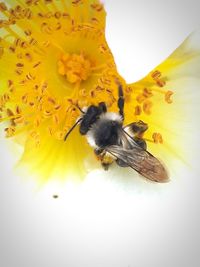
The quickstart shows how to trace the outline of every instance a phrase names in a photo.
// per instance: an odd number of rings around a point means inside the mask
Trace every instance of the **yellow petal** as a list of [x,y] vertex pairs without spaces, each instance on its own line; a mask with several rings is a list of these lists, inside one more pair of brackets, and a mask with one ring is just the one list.
[[[105,10],[98,0],[87,0],[85,1],[52,1],[48,3],[41,1],[36,6],[31,0],[21,4],[17,1],[7,1],[13,9],[3,10],[4,18],[1,22],[0,37],[0,79],[1,83],[0,92],[0,109],[1,121],[5,122],[2,126],[2,130],[6,129],[6,135],[25,147],[20,166],[26,165],[32,174],[37,173],[40,179],[47,180],[54,173],[56,177],[62,174],[65,178],[67,173],[81,176],[80,169],[84,169],[84,155],[91,150],[84,139],[78,133],[71,135],[74,137],[65,143],[62,138],[75,122],[77,118],[81,115],[77,105],[81,108],[86,105],[96,104],[105,100],[109,105],[114,104],[114,97],[117,87],[114,81],[116,77],[120,78],[117,72],[112,54],[105,40]],[[20,109],[20,118],[16,108]],[[13,14],[14,9],[15,22],[13,20]],[[7,114],[8,109],[13,113]],[[105,48],[102,52],[102,46]]]
[[[200,71],[200,32],[195,32],[185,40],[181,46],[174,51],[163,63],[158,66],[143,79],[133,84],[128,85],[133,92],[131,96],[133,101],[127,104],[126,110],[127,118],[127,122],[134,120],[142,120],[149,124],[149,129],[145,135],[146,139],[150,141],[154,141],[155,134],[160,134],[162,138],[163,144],[154,144],[158,142],[148,142],[148,146],[151,152],[160,158],[167,165],[174,170],[178,159],[189,166],[197,167],[197,161],[195,153],[200,149],[198,138],[199,131],[198,114],[200,114],[200,107],[199,103],[200,95],[200,79],[199,75]],[[150,115],[143,112],[133,118],[130,112],[135,105],[140,105],[145,98],[143,89],[146,88],[152,92],[153,96],[151,95],[148,99],[152,101],[152,111]]]

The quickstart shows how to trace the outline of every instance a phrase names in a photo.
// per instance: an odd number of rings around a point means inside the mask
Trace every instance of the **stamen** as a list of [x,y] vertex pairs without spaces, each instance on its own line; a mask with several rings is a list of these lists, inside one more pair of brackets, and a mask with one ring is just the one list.
[[163,139],[161,134],[159,133],[153,133],[152,137],[155,144],[156,142],[156,144],[161,143],[162,144],[163,143]]
[[83,81],[87,80],[90,75],[92,71],[92,64],[88,58],[86,58],[86,56],[82,54],[70,54],[66,53],[66,54],[61,55],[60,59],[58,62],[58,73],[63,76],[65,76],[66,80],[71,83],[74,84],[81,83],[79,82]]
[[135,110],[134,115],[137,116],[141,115],[142,111],[141,107],[139,105],[135,107]]
[[82,0],[76,0],[72,1],[72,4],[77,5],[82,3]]
[[39,116],[38,115],[34,121],[34,123],[35,127],[39,127],[41,123],[41,117]]
[[93,3],[95,4],[91,4],[91,7],[98,12],[102,11],[103,9],[103,5],[101,4],[97,4]]
[[0,47],[0,59],[1,59],[4,53],[4,48],[2,47]]
[[5,3],[3,2],[1,2],[0,5],[0,11],[7,11],[7,7]]
[[22,111],[20,107],[18,106],[16,106],[16,112],[17,114],[21,114]]
[[125,89],[125,91],[128,95],[129,94],[133,92],[133,89],[129,86],[128,85]]
[[37,62],[37,63],[33,65],[33,68],[37,68],[41,63],[41,61]]
[[145,102],[143,101],[147,98],[142,94],[141,94],[136,97],[136,101],[140,104],[143,102]]
[[59,124],[59,116],[56,114],[52,116],[53,123],[57,125]]
[[62,140],[62,142],[65,136],[66,132],[59,130],[61,131],[58,131],[54,134],[56,139],[58,140]]
[[29,29],[28,29],[23,32],[27,35],[25,36],[30,36],[32,33],[33,32]]
[[174,93],[171,91],[167,91],[165,94],[165,101],[169,104],[173,103],[173,99],[172,101],[171,97]]
[[146,113],[148,115],[152,114],[151,113],[151,109],[153,105],[152,102],[147,100],[147,102],[146,100],[143,104],[143,109],[144,113]]
[[21,116],[19,116],[19,117],[13,120],[15,125],[24,123],[24,118]]
[[41,143],[40,139],[40,135],[39,132],[38,132],[34,130],[30,132],[30,137],[34,139],[35,143],[35,147],[39,147],[40,145],[40,141]]
[[62,15],[60,11],[56,11],[54,15],[54,16],[56,19],[60,19]]
[[163,80],[161,80],[161,76],[162,76],[161,72],[159,70],[155,70],[157,71],[154,71],[151,75],[153,79],[159,87],[161,87],[165,86],[166,82]]
[[143,91],[143,95],[145,98],[149,98],[153,96],[152,90],[147,88],[144,88]]
[[5,128],[6,136],[8,138],[14,136],[16,130],[14,126],[10,126],[10,127]]

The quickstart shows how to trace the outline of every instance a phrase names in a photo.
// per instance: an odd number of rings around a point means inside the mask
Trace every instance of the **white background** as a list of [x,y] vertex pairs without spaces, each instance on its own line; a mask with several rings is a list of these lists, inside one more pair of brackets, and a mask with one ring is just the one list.
[[[0,180],[0,267],[134,267],[189,267],[196,267],[200,266],[199,260],[200,246],[199,225],[200,221],[199,202],[199,189],[200,185],[197,175],[181,166],[177,166],[179,175],[172,178],[170,183],[160,185],[147,182],[129,170],[124,176],[124,170],[119,168],[106,173],[102,171],[90,174],[82,184],[78,184],[70,182],[63,184],[49,183],[44,188],[36,189],[35,181],[23,181],[15,175],[12,169],[14,159],[10,155],[4,141],[0,141],[0,164],[1,169]],[[161,62],[195,29],[200,25],[200,2],[195,0],[185,1],[144,0],[136,1],[122,0],[124,1],[104,0],[107,13],[107,39],[111,49],[113,51],[120,74],[129,82],[139,79]],[[53,199],[52,194],[59,194],[59,199]]]

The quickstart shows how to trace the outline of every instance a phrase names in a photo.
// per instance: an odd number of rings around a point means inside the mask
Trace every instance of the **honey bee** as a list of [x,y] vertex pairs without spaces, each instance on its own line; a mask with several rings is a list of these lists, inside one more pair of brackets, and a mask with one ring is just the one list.
[[104,169],[108,169],[109,165],[114,162],[121,167],[130,167],[146,178],[156,182],[166,182],[168,179],[168,174],[164,166],[157,158],[147,151],[147,145],[145,141],[141,136],[148,129],[148,125],[142,121],[132,123],[128,125],[123,125],[124,119],[124,98],[122,86],[119,83],[118,88],[118,106],[119,112],[117,113],[107,111],[106,103],[102,102],[97,105],[99,106],[92,105],[85,109],[84,111],[79,108],[82,113],[82,115],[77,121],[73,127],[69,130],[64,139],[65,141],[74,128],[80,124],[79,131],[81,135],[85,135],[89,145],[93,148],[96,155],[101,159]]

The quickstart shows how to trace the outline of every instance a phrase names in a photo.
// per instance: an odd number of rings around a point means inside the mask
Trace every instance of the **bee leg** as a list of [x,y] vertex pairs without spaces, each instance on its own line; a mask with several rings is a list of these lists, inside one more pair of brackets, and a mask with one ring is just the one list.
[[119,159],[117,159],[116,162],[118,166],[123,167],[128,167],[130,166],[126,164],[123,160]]
[[131,123],[131,124],[125,126],[124,129],[124,130],[130,132],[128,133],[138,137],[142,138],[143,134],[148,130],[148,124],[147,124],[140,120],[141,121]]
[[145,150],[147,149],[147,145],[144,139],[143,138],[144,133],[148,130],[148,124],[147,124],[140,120],[141,121],[135,122],[134,122],[124,127],[124,129],[133,139],[137,144]]
[[142,148],[145,150],[147,149],[147,146],[146,141],[141,138],[140,138],[134,137],[136,138],[133,138],[136,143]]
[[119,113],[122,117],[123,120],[124,118],[124,98],[122,86],[119,84],[118,89],[118,103]]
[[99,156],[101,153],[102,155],[103,149],[96,148],[95,150],[94,148],[94,152],[96,156]]
[[107,112],[107,108],[105,102],[101,102],[100,101],[99,106],[100,113],[106,113]]
[[109,167],[111,164],[110,163],[106,163],[102,162],[101,164],[104,170],[107,171],[108,171]]

